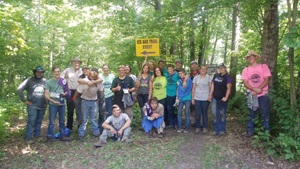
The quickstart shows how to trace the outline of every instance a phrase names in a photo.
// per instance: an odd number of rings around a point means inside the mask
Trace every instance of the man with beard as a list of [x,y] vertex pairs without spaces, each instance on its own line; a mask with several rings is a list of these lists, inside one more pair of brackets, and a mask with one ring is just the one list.
[[[18,93],[20,97],[21,101],[25,103],[27,107],[28,118],[26,130],[25,135],[25,140],[27,144],[32,144],[34,143],[32,134],[34,134],[34,138],[40,138],[42,120],[45,113],[46,107],[47,106],[45,97],[44,96],[44,90],[46,81],[43,77],[45,71],[41,66],[37,66],[33,71],[34,76],[27,79],[22,83],[19,85],[18,89]],[[25,99],[24,93],[25,89],[27,93],[27,97]]]

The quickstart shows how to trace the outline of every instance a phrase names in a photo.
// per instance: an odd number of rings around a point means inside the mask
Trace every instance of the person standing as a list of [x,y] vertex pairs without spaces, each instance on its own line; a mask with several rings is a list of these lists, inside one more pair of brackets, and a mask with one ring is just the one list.
[[[41,66],[37,66],[33,71],[33,77],[31,77],[22,82],[19,86],[17,90],[21,101],[25,103],[27,107],[28,118],[27,123],[25,134],[25,142],[28,144],[33,144],[34,142],[32,134],[33,134],[35,139],[40,137],[42,120],[44,116],[47,104],[44,95],[44,91],[46,80],[43,78],[45,70]],[[25,99],[24,93],[24,89],[27,93],[27,97]]]
[[58,112],[59,124],[60,140],[63,141],[71,141],[71,138],[66,136],[65,133],[66,128],[65,125],[65,100],[70,98],[70,91],[68,87],[68,84],[66,80],[60,77],[60,68],[56,66],[52,68],[53,77],[46,81],[45,89],[45,97],[49,102],[49,123],[47,133],[47,142],[53,142],[54,133],[55,121]]
[[[113,99],[114,94],[111,90],[111,86],[114,79],[115,78],[114,75],[109,73],[109,66],[106,64],[105,63],[102,67],[102,74],[100,74],[100,78],[104,81],[102,82],[104,89],[104,99],[105,109],[105,113],[103,113],[101,112],[99,119],[99,127],[102,132],[102,124],[106,118],[112,115],[112,111]],[[99,108],[100,110],[100,107]]]
[[168,124],[167,128],[177,128],[177,116],[175,113],[175,109],[173,105],[174,105],[176,100],[177,86],[177,82],[180,78],[178,74],[174,69],[174,65],[170,64],[168,64],[167,67],[167,72],[169,72],[165,75],[167,80],[167,90],[166,107],[168,119],[169,124]]
[[218,65],[219,73],[215,74],[212,80],[211,91],[210,89],[209,99],[212,103],[212,112],[214,120],[214,130],[213,135],[224,135],[226,130],[226,111],[230,94],[231,92],[232,80],[231,76],[227,73],[226,67],[224,63],[222,63]]
[[[99,111],[98,103],[99,99],[98,95],[97,95],[99,91],[103,91],[103,87],[102,83],[96,83],[98,84],[89,85],[85,84],[81,84],[77,87],[77,91],[82,94],[81,95],[81,111],[83,114],[83,122],[80,126],[78,131],[79,139],[79,140],[83,140],[86,129],[86,126],[88,121],[88,117],[90,116],[90,120],[92,125],[93,135],[97,137],[100,135],[100,130],[98,127],[97,119],[98,115],[98,109]],[[89,73],[89,75],[85,78],[83,80],[92,82],[97,80],[99,78],[98,75],[98,70],[97,68],[93,68]]]
[[[150,100],[152,96],[157,98],[159,103],[163,105],[164,109],[164,112],[166,112],[166,107],[167,89],[167,81],[165,76],[163,76],[163,73],[161,68],[157,67],[153,70],[155,71],[151,81],[152,81],[152,84],[149,89],[149,96],[148,100]],[[164,113],[164,119],[166,125],[168,122],[168,118],[167,113]]]
[[181,69],[182,67],[183,69],[183,62],[180,60],[176,60],[175,65],[175,70],[178,74]]
[[[190,72],[189,76],[193,82],[194,77],[198,75],[199,75],[199,73],[198,62],[196,61],[192,61],[190,64]],[[191,107],[191,125],[192,127],[196,126],[196,114],[195,105],[192,104]]]
[[135,99],[133,100],[137,100],[141,111],[141,116],[143,120],[143,108],[145,104],[146,103],[148,102],[149,94],[149,89],[152,84],[151,80],[152,76],[149,73],[149,68],[148,64],[144,64],[142,68],[142,72],[138,77],[136,84],[136,92]]
[[78,122],[81,122],[83,117],[80,109],[80,105],[74,101],[72,99],[75,93],[77,87],[79,83],[78,82],[79,76],[83,74],[82,70],[81,70],[80,66],[82,62],[79,58],[76,58],[71,61],[72,65],[72,67],[70,67],[64,70],[59,76],[67,80],[71,94],[71,95],[70,99],[67,99],[67,125],[66,127],[71,130],[73,129],[73,123],[74,109],[76,109],[76,117]]
[[178,73],[180,78],[177,82],[178,86],[177,96],[179,101],[178,113],[177,116],[178,124],[178,128],[177,132],[179,132],[179,133],[183,131],[182,126],[182,114],[183,108],[185,105],[185,120],[186,120],[185,124],[186,128],[185,127],[184,133],[189,133],[190,127],[190,110],[192,94],[191,94],[193,84],[191,79],[189,78],[188,77],[186,81],[186,73],[184,69],[182,68],[180,68]]
[[[270,129],[269,125],[270,115],[269,116],[270,110],[270,99],[268,95],[268,88],[269,80],[271,76],[270,70],[266,64],[261,64],[256,61],[262,57],[254,51],[250,50],[244,58],[248,61],[249,65],[249,66],[243,69],[242,76],[243,83],[247,90],[247,94],[250,99],[254,99],[256,98],[258,102],[258,106],[260,110],[262,121],[265,131],[269,131]],[[245,135],[246,137],[250,137],[254,134],[255,130],[255,121],[258,109],[253,109],[251,105],[249,107],[248,105],[249,116],[247,125],[248,131]]]
[[200,74],[195,76],[193,80],[192,99],[192,104],[195,105],[196,115],[196,128],[195,133],[199,133],[200,132],[200,128],[202,125],[203,129],[202,132],[207,134],[208,120],[208,111],[209,103],[208,98],[210,93],[211,83],[212,79],[211,76],[207,75],[207,67],[201,64],[200,69]]
[[135,87],[133,79],[125,74],[125,66],[122,65],[118,67],[119,75],[119,76],[114,79],[112,83],[111,88],[112,92],[114,93],[113,104],[117,104],[121,109],[123,113],[124,112],[131,118],[129,119],[133,119],[132,110],[133,104],[134,104],[132,96],[132,92],[136,91],[135,90]]

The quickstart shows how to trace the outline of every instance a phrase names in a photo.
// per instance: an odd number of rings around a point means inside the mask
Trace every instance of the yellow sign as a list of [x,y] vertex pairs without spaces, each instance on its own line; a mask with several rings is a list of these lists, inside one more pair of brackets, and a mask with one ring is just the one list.
[[159,38],[149,38],[145,39],[136,39],[136,56],[145,56],[147,54],[149,56],[158,56],[160,55],[159,50]]

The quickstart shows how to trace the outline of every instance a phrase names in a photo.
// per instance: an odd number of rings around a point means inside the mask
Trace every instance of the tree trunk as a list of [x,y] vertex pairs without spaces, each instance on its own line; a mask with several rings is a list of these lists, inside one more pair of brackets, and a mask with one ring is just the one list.
[[194,31],[195,25],[195,20],[194,22],[193,18],[191,18],[191,27],[189,40],[190,44],[190,61],[194,61],[195,59],[195,35]]
[[[295,105],[297,103],[295,82],[294,71],[294,47],[289,47],[288,56],[289,65],[290,81],[290,103],[291,105]],[[297,8],[298,0],[294,0],[293,3],[293,9],[291,9],[291,5],[290,0],[287,0],[288,14],[287,18],[288,16],[289,32],[290,30],[291,32],[295,25],[297,17]]]
[[200,39],[199,49],[198,58],[198,63],[199,65],[203,64],[204,60],[204,57],[205,47],[206,38],[207,34],[206,36],[207,31],[206,24],[206,18],[203,18],[202,23],[202,28],[200,34],[201,38]]
[[230,69],[230,74],[232,78],[232,82],[231,97],[234,97],[236,93],[236,84],[237,66],[235,65],[238,65],[238,45],[240,34],[240,30],[239,11],[239,3],[236,3],[233,9],[232,20],[232,34],[231,49],[232,53],[231,51]]
[[272,75],[272,77],[270,80],[269,89],[276,89],[276,84],[278,76],[277,73],[276,69],[278,50],[278,26],[278,0],[273,0],[272,3],[265,8],[265,14],[263,18],[263,29],[262,50],[262,63],[266,63],[269,67]]
[[216,48],[217,43],[218,39],[218,34],[216,34],[215,40],[213,48],[212,55],[210,59],[210,64],[212,64],[214,59]]

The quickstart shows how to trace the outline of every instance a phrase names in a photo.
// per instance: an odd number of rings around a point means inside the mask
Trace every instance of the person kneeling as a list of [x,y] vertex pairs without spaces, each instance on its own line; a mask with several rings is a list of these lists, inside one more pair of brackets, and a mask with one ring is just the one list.
[[128,115],[124,113],[121,113],[121,110],[119,106],[117,105],[113,105],[112,108],[112,115],[108,117],[104,123],[102,125],[103,129],[104,129],[102,133],[99,138],[99,141],[93,145],[96,147],[101,147],[105,144],[107,143],[107,137],[115,137],[113,138],[117,141],[125,141],[129,143],[131,141],[129,138],[131,130],[130,123],[131,125],[131,121]]
[[[147,102],[143,108],[144,116],[142,122],[142,126],[146,133],[150,136],[152,135],[151,131],[154,126],[157,129],[158,137],[162,138],[163,136],[163,128],[165,127],[164,118],[164,106],[157,101],[159,100],[155,97],[152,97],[149,102],[148,104]],[[150,102],[150,106],[149,104]]]

